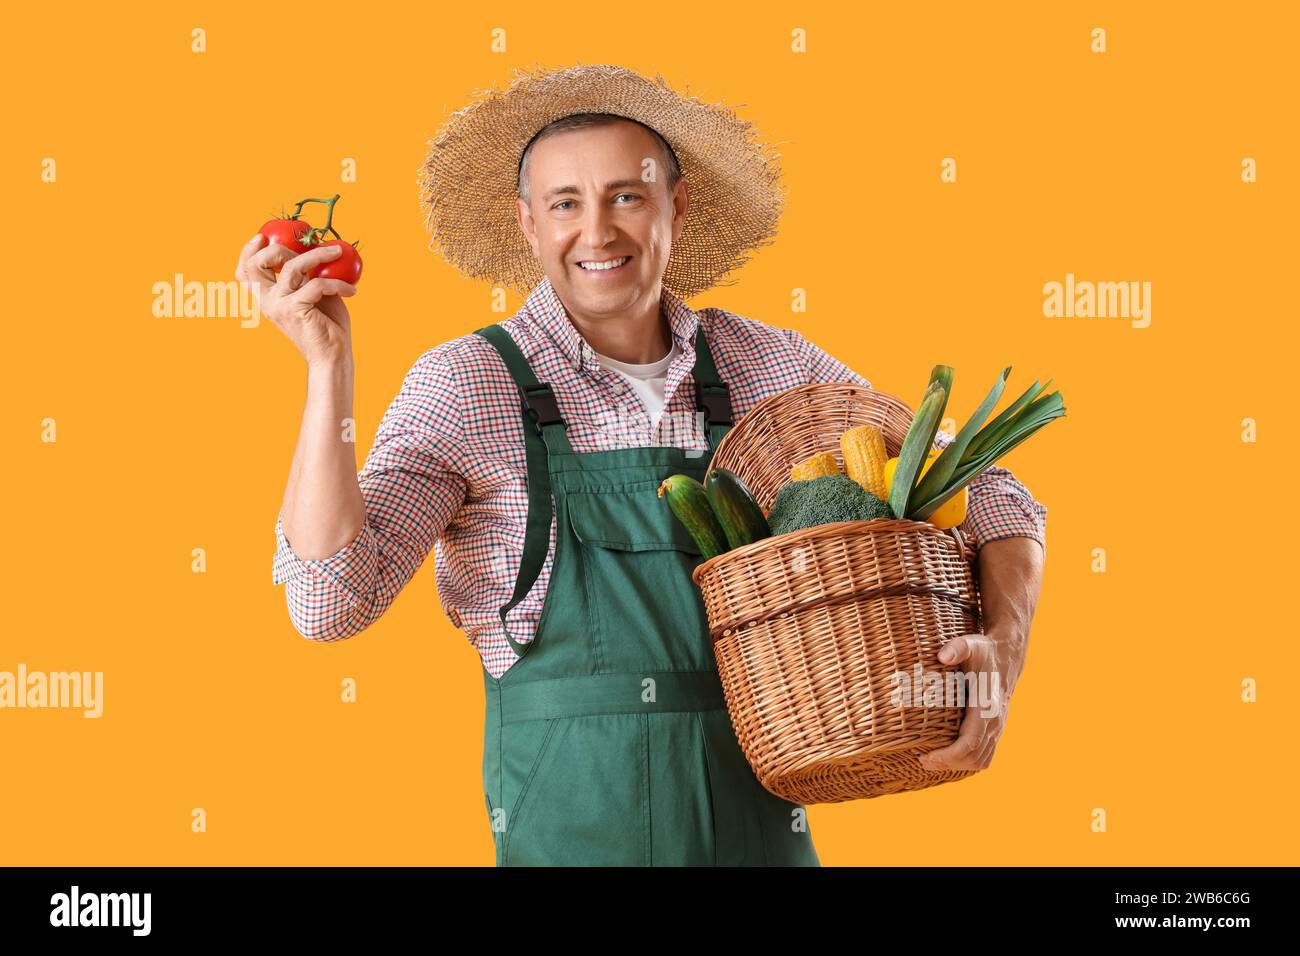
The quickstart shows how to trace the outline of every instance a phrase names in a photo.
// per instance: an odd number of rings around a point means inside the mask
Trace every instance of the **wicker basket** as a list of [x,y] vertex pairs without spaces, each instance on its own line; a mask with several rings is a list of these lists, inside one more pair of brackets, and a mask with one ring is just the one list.
[[[982,630],[974,559],[957,529],[942,531],[927,522],[878,520],[827,524],[770,537],[700,563],[692,578],[701,589],[729,714],[739,742],[760,783],[772,793],[796,803],[839,802],[928,787],[966,777],[975,771],[930,771],[919,766],[918,756],[953,742],[965,710],[959,706],[894,706],[895,672],[942,671],[936,653],[951,637]],[[820,451],[831,452],[843,467],[838,436],[853,425],[870,424],[883,430],[888,455],[897,457],[914,413],[899,400],[874,389],[845,383],[818,383],[796,387],[759,401],[718,445],[711,464],[731,470],[743,480],[766,513],[789,476],[790,466]]]

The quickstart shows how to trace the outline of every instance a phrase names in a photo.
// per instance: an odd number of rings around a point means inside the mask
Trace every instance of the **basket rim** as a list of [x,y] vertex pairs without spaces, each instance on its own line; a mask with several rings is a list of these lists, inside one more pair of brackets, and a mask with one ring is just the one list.
[[771,406],[783,404],[804,394],[823,392],[835,394],[869,393],[888,403],[895,403],[905,410],[910,418],[914,418],[915,412],[906,402],[891,393],[870,386],[852,382],[833,381],[805,383],[773,393],[761,399],[752,406],[735,426],[728,430],[711,455],[711,460],[721,457],[724,449],[741,440],[732,436],[746,434],[760,422]]
[[878,518],[874,519],[830,522],[780,534],[773,534],[750,543],[733,548],[700,563],[691,573],[695,585],[700,586],[701,579],[728,563],[728,559],[743,560],[777,547],[833,536],[906,532],[934,535],[945,539],[967,563],[973,563],[975,556],[957,528],[941,529],[929,522],[903,518]]

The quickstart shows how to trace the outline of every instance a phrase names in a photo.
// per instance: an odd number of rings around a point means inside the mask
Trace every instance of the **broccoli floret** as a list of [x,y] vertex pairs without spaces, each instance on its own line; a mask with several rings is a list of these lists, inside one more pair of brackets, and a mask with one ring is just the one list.
[[789,482],[779,490],[768,518],[772,534],[776,535],[830,522],[892,518],[892,513],[887,503],[859,486],[855,481],[842,474],[830,474],[807,480]]

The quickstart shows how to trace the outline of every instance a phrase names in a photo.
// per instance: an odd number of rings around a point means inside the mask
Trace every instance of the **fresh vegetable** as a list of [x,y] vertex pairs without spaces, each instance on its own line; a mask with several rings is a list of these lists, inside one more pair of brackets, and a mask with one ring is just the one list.
[[912,492],[907,513],[911,512],[919,502],[929,500],[948,484],[967,448],[1001,396],[1006,379],[1012,368],[1006,367],[984,400],[952,441],[941,453],[931,473],[920,479]]
[[831,474],[808,480],[789,482],[779,490],[767,520],[774,535],[782,534],[825,523],[893,517],[887,502],[861,488],[852,478],[839,474]]
[[884,465],[888,458],[883,434],[878,428],[868,425],[861,425],[849,429],[841,435],[840,444],[847,474],[865,490],[882,499],[887,499],[888,493],[883,476]]
[[[961,491],[976,477],[1050,421],[1066,414],[1060,391],[1039,395],[1050,382],[1041,385],[1037,382],[991,422],[969,438],[970,425],[980,423],[992,407],[1009,371],[1008,367],[985,401],[951,444],[943,450],[935,469],[945,468],[944,457],[951,455],[955,463],[950,474],[942,484],[928,476],[912,493],[907,515],[914,520],[929,521],[936,511]],[[968,441],[964,451],[953,454],[955,445],[965,437]]]
[[709,504],[722,529],[729,547],[734,548],[768,537],[772,532],[762,511],[741,479],[728,469],[714,466],[707,473],[704,484]]
[[658,497],[667,499],[670,509],[690,533],[706,559],[719,555],[728,550],[728,542],[722,527],[710,503],[704,486],[691,476],[679,474],[665,479],[657,489]]
[[1066,413],[1059,391],[1041,395],[1047,384],[1036,383],[988,424],[984,424],[1000,398],[1011,369],[1005,368],[986,397],[946,448],[936,449],[933,443],[952,388],[953,368],[937,364],[897,457],[886,459],[883,432],[867,424],[846,430],[839,439],[846,475],[831,452],[819,452],[791,466],[791,479],[780,490],[766,518],[737,475],[723,468],[711,468],[704,485],[685,475],[672,476],[658,488],[709,557],[762,538],[833,522],[899,518],[928,522],[943,530],[965,522],[969,503],[967,484],[1048,422]]
[[791,473],[791,480],[809,480],[824,475],[842,473],[834,456],[826,452],[818,452],[807,459],[792,466]]
[[[968,494],[966,488],[962,488],[959,492],[935,510],[927,520],[938,528],[947,529],[959,525],[965,520],[968,506]],[[899,459],[891,457],[886,464],[883,473],[887,493],[892,484],[893,475]],[[940,455],[940,450],[932,450],[922,471],[923,477]]]
[[354,246],[344,240],[331,240],[319,244],[315,247],[340,246],[343,252],[335,259],[326,261],[314,267],[307,272],[307,279],[318,277],[340,279],[354,285],[359,279],[362,271],[362,262]]
[[[296,255],[321,246],[339,246],[344,251],[334,259],[316,266],[307,272],[307,278],[337,278],[354,284],[359,280],[363,264],[357,251],[359,244],[344,241],[333,226],[334,207],[341,196],[336,194],[328,199],[309,198],[298,201],[293,214],[270,220],[258,231],[268,239],[268,244],[280,244]],[[303,207],[306,203],[321,203],[327,206],[326,226],[314,228],[306,221],[299,218]],[[279,272],[282,267],[282,262],[274,271]],[[334,239],[326,239],[329,234]]]
[[952,380],[953,368],[937,364],[932,371],[930,381],[901,448],[894,483],[890,493],[889,502],[893,515],[899,519],[912,514],[909,506],[911,493],[929,450],[933,447],[934,437],[946,406]]
[[310,223],[295,218],[281,217],[267,221],[258,232],[267,239],[268,245],[277,244],[283,246],[295,255],[305,252],[307,247],[300,242],[312,229]]

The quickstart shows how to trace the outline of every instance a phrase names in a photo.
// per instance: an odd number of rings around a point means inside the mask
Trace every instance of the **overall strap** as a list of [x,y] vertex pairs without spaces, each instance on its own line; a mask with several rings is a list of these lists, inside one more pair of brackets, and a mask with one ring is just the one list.
[[697,386],[697,410],[703,412],[705,429],[711,451],[716,450],[718,444],[732,426],[732,412],[728,387],[720,378],[701,323],[698,327],[695,342],[696,359],[692,374]]
[[521,657],[532,647],[532,642],[519,644],[510,636],[506,620],[507,613],[517,605],[533,586],[543,566],[549,547],[552,512],[551,486],[548,468],[548,451],[560,453],[571,451],[556,399],[549,385],[539,382],[519,348],[501,325],[495,324],[475,331],[494,346],[503,359],[519,390],[526,449],[528,505],[524,548],[512,598],[498,610],[506,638],[515,653]]

